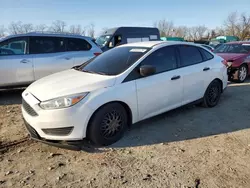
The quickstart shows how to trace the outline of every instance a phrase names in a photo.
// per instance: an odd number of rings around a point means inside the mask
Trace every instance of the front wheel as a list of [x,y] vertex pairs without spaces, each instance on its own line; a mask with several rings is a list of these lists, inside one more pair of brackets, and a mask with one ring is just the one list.
[[110,145],[121,139],[124,133],[128,126],[128,118],[127,113],[125,109],[121,104],[117,103],[110,103],[100,108],[93,116],[90,121],[87,134],[88,134],[87,137],[95,144],[99,146],[105,146]]
[[202,103],[204,107],[208,107],[209,108],[213,107],[217,105],[220,99],[221,93],[222,92],[221,89],[221,85],[219,81],[217,80],[213,80],[215,81],[211,82],[207,89],[203,98],[203,103]]
[[242,65],[239,67],[238,74],[238,80],[236,80],[240,83],[242,83],[246,80],[248,73],[247,66],[246,65]]

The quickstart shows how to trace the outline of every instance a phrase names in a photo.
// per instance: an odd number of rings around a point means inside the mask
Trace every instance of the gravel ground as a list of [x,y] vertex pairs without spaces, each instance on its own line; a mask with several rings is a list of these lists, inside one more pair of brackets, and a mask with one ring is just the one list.
[[[240,187],[250,188],[250,182],[250,115],[250,81],[242,84],[230,84],[217,107],[210,109],[198,107],[184,107],[158,116],[134,125],[121,141],[107,148],[101,148],[92,153],[82,151],[78,152],[60,149],[32,141],[27,141],[6,150],[0,150],[0,187],[105,187],[120,187],[153,188],[160,187],[193,188]],[[23,125],[20,108],[22,90],[0,91],[0,147],[7,143],[24,138],[27,134]]]

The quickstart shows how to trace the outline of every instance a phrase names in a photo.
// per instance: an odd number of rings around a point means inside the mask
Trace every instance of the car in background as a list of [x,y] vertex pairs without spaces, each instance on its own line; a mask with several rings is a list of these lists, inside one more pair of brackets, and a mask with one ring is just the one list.
[[219,47],[214,50],[214,54],[215,53],[220,56],[226,60],[228,65],[230,65],[230,68],[228,72],[229,76],[229,80],[239,82],[244,82],[250,72],[250,42],[242,41],[238,41],[236,42],[232,42],[223,44]]
[[86,138],[96,145],[109,145],[119,140],[130,125],[140,121],[193,102],[201,104],[206,107],[213,107],[217,105],[220,99],[221,94],[227,86],[227,67],[221,62],[225,61],[220,57],[199,45],[183,42],[150,41],[150,42],[133,43],[120,46],[107,51],[83,64],[78,68],[64,71],[43,78],[30,85],[22,94],[23,101],[22,108],[22,112],[26,126],[32,138],[51,145],[73,149],[81,149],[83,144],[82,140]]
[[214,48],[211,46],[203,44],[200,45],[206,48],[212,52],[214,51]]
[[216,45],[230,42],[239,41],[239,37],[235,36],[217,36],[216,38],[212,38],[209,43],[210,46],[215,47]]
[[214,46],[215,47],[211,46],[215,49],[221,46],[223,43],[220,43]]
[[116,28],[112,28],[105,31],[97,38],[95,42],[101,47],[102,51],[106,51],[120,45],[131,43],[147,41],[155,41],[160,40],[160,33],[158,29],[159,28],[149,27],[118,27]]
[[83,36],[63,33],[46,33],[32,32],[32,33],[13,35],[0,39],[0,88],[27,86],[31,83],[45,76],[64,70],[72,68],[74,66],[79,65],[88,60],[102,53],[101,49],[94,43],[92,38]]

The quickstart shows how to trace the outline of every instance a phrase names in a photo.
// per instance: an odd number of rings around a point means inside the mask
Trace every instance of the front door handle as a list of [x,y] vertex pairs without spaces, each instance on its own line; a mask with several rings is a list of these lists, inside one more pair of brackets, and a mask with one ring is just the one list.
[[205,67],[203,70],[203,71],[207,71],[211,69],[209,67]]
[[176,80],[181,78],[181,76],[179,75],[177,76],[175,76],[170,79],[172,80]]
[[25,63],[23,64],[28,63],[30,62],[30,61],[26,59],[24,59],[19,62],[21,63]]
[[72,58],[70,57],[65,57],[65,60],[70,60]]

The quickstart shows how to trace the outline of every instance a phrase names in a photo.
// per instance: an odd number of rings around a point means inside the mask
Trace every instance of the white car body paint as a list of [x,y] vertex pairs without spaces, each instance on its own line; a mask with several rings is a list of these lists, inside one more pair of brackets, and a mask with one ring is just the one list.
[[[152,47],[152,49],[126,70],[120,74],[115,76],[108,76],[81,72],[73,69],[57,73],[41,79],[33,83],[23,92],[22,97],[39,115],[35,117],[30,116],[22,107],[22,112],[25,120],[35,129],[42,138],[53,140],[80,140],[86,137],[87,126],[91,117],[97,109],[110,102],[118,101],[126,104],[132,112],[132,123],[134,123],[178,107],[202,98],[209,84],[216,78],[222,81],[224,90],[227,86],[227,69],[222,63],[222,58],[212,53],[214,57],[213,59],[199,64],[180,68],[170,71],[126,82],[122,82],[134,68],[150,54],[156,50],[163,47],[172,45],[185,44],[196,46],[195,44],[180,42],[165,42],[153,41],[151,42],[133,43],[120,46],[116,48],[121,48],[125,46],[144,47]],[[54,110],[44,110],[39,105],[40,102],[60,97],[84,92],[90,92],[85,98],[75,105],[71,107]],[[46,135],[42,130],[44,128],[58,128],[74,126],[73,132],[66,136]],[[180,75],[180,79],[175,80],[171,80],[171,77]],[[202,70],[207,67],[211,68],[208,72]],[[27,92],[29,97],[26,96]]]

